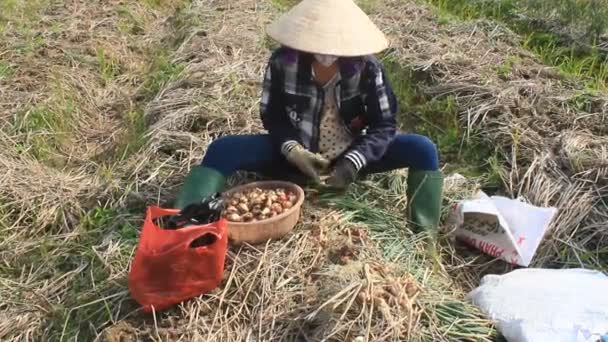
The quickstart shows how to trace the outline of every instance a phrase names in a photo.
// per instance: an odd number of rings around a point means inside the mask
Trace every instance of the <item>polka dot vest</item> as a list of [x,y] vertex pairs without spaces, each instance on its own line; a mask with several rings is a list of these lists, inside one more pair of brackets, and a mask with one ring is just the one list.
[[350,146],[353,140],[352,135],[347,131],[339,114],[338,108],[336,104],[336,98],[335,94],[336,90],[337,75],[324,86],[325,96],[321,113],[321,117],[319,131],[319,150],[320,154],[329,160],[333,160],[346,151]]

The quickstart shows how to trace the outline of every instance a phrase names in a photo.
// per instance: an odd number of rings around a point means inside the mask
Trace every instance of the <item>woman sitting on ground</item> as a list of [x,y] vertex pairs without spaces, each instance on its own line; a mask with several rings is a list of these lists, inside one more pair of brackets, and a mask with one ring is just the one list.
[[261,101],[261,120],[268,134],[225,136],[211,143],[201,164],[192,169],[177,199],[176,207],[180,209],[212,193],[222,191],[227,177],[240,170],[267,174],[281,170],[302,174],[317,182],[325,170],[329,172],[328,185],[340,189],[345,189],[360,176],[408,167],[408,218],[416,227],[434,231],[439,223],[443,180],[440,170],[436,146],[426,137],[414,134],[396,134],[396,99],[380,62],[373,54],[384,50],[388,44],[386,38],[352,0],[304,0],[270,26],[267,34],[283,45],[272,54],[266,68]]

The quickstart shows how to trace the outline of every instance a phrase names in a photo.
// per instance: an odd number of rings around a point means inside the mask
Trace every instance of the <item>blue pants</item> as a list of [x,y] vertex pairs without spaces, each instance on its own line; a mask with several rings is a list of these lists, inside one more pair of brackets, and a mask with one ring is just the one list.
[[[211,143],[202,162],[203,166],[217,170],[225,176],[229,176],[238,171],[249,171],[274,176],[298,171],[286,161],[279,149],[272,141],[269,135],[260,134],[258,135],[234,135],[222,137]],[[439,165],[437,148],[431,140],[424,136],[413,134],[398,134],[391,143],[383,158],[377,162],[370,163],[361,171],[362,175],[377,173],[403,168],[410,168],[425,171],[434,171],[438,169]]]

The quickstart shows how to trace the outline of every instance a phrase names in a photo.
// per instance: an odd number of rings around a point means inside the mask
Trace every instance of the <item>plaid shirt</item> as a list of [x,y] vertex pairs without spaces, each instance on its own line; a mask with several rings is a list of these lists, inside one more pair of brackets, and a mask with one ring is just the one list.
[[[262,124],[285,155],[298,144],[315,153],[319,150],[318,144],[320,115],[324,99],[323,88],[315,83],[311,67],[313,59],[312,55],[285,48],[280,48],[271,55],[266,68],[260,107]],[[396,123],[397,101],[378,59],[372,55],[358,58],[343,58],[339,59],[340,69],[335,95],[341,117],[346,129],[353,135],[353,143],[343,156],[352,162],[359,171],[369,163],[378,161],[385,153],[396,132]]]

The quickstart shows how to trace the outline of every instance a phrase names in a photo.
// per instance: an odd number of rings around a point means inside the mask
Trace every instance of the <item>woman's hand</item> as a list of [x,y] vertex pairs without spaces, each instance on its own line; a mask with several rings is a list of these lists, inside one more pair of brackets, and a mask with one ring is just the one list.
[[326,170],[330,163],[329,161],[319,154],[313,154],[300,145],[296,145],[287,155],[286,158],[290,163],[297,167],[300,171],[314,180],[315,182],[320,183],[320,171]]
[[333,172],[330,177],[326,180],[326,184],[331,187],[336,188],[341,190],[345,189],[352,183],[356,180],[357,174],[357,170],[355,166],[352,162],[347,159],[343,158],[337,163],[335,168]]

